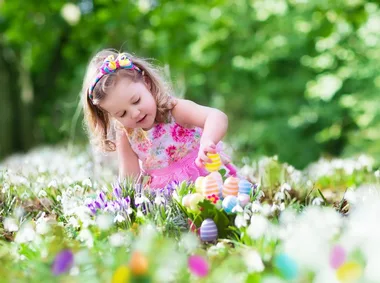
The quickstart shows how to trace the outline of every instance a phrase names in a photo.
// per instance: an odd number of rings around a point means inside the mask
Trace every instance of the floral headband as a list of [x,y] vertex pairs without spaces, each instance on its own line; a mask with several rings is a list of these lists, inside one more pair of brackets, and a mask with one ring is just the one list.
[[104,61],[100,68],[99,69],[99,73],[92,84],[89,88],[88,91],[88,95],[91,100],[93,99],[93,95],[92,94],[94,89],[96,85],[99,81],[104,75],[114,73],[116,70],[121,69],[134,69],[138,71],[140,73],[142,73],[141,69],[132,63],[132,62],[128,57],[127,53],[122,53],[117,56],[116,60],[115,60],[113,55],[109,55]]

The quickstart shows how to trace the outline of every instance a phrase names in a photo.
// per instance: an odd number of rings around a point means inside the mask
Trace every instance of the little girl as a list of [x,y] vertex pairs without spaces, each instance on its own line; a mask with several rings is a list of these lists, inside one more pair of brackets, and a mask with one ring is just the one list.
[[[82,97],[85,121],[91,137],[104,151],[116,151],[119,159],[119,178],[132,177],[136,178],[142,174],[150,176],[149,187],[154,188],[162,188],[172,181],[194,181],[197,177],[209,174],[204,168],[205,162],[211,162],[206,153],[219,152],[225,165],[233,176],[236,172],[224,154],[220,151],[221,145],[220,141],[226,133],[228,125],[228,118],[224,113],[216,109],[199,105],[191,101],[174,98],[171,89],[155,67],[143,59],[124,53],[120,53],[110,50],[102,50],[89,63],[83,85]],[[112,138],[112,128],[116,129],[116,140]]]

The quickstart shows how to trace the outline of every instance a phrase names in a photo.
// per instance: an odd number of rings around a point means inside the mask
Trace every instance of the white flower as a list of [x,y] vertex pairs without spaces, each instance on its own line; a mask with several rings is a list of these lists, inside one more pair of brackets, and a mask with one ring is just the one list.
[[260,256],[258,252],[250,249],[251,250],[244,251],[243,253],[243,257],[244,261],[246,264],[249,272],[262,272],[264,269],[264,265]]
[[54,180],[50,181],[48,185],[46,186],[49,188],[57,188],[58,186],[57,182],[54,178]]
[[92,183],[90,179],[88,178],[82,181],[82,186],[85,186],[92,187]]
[[276,201],[280,201],[285,199],[285,195],[283,191],[281,191],[277,192],[274,196],[274,200]]
[[285,191],[291,191],[291,188],[289,184],[285,183],[281,185],[280,190],[283,194]]
[[320,197],[317,197],[313,199],[312,204],[312,205],[319,206],[325,201]]
[[14,232],[19,230],[18,224],[17,223],[15,219],[11,218],[5,218],[4,222],[3,220],[4,229],[10,232]]
[[109,237],[109,241],[111,245],[111,246],[116,247],[120,247],[124,245],[126,241],[126,236],[120,232],[114,234]]
[[252,206],[251,208],[253,213],[256,213],[261,211],[262,209],[262,207],[260,203],[261,202],[255,201],[253,203],[252,201]]
[[36,232],[35,232],[31,223],[27,223],[23,225],[20,230],[17,234],[15,240],[16,243],[22,243],[31,242],[35,240],[36,236]]
[[247,231],[248,235],[253,239],[257,239],[261,238],[265,234],[267,230],[269,225],[268,221],[264,216],[256,214],[253,214],[251,218],[251,223],[248,228]]
[[38,193],[38,197],[46,197],[47,195],[46,191],[44,190],[40,190]]
[[159,193],[157,193],[157,194],[154,201],[156,203],[154,204],[160,205],[165,203],[165,198]]
[[350,204],[354,204],[358,201],[357,200],[356,194],[352,188],[348,188],[344,195],[344,199],[346,199]]
[[114,222],[121,222],[125,221],[125,217],[121,216],[123,215],[117,214],[115,218],[114,217]]
[[78,237],[80,241],[85,242],[85,243],[88,248],[92,248],[93,246],[93,238],[91,232],[87,229],[82,229],[79,234]]
[[112,225],[112,216],[108,215],[107,215],[101,214],[103,215],[98,215],[96,219],[96,222],[100,230],[108,230]]
[[246,227],[247,225],[247,221],[244,216],[244,215],[240,213],[236,215],[235,221],[235,225],[237,228]]

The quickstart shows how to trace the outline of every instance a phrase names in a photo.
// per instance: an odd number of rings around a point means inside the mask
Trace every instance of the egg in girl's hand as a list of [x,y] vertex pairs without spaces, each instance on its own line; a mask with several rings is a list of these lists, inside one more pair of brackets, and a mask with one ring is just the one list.
[[239,191],[238,182],[239,184],[239,179],[235,177],[230,176],[225,180],[222,192],[223,193],[223,197],[225,197],[229,195],[237,196]]
[[219,195],[219,187],[214,177],[210,175],[209,175],[205,177],[203,183],[203,188],[202,193],[203,191],[203,196],[206,197],[213,194],[218,195]]
[[210,172],[218,171],[222,165],[220,155],[217,153],[208,153],[207,155],[211,160],[211,162],[209,163],[205,163],[205,169]]
[[202,193],[203,183],[205,179],[205,177],[203,176],[199,176],[196,180],[194,184],[196,192],[198,193]]
[[231,213],[233,208],[238,204],[238,201],[236,197],[234,196],[226,196],[222,203],[223,208],[227,213]]
[[217,227],[215,223],[211,218],[206,218],[202,223],[200,229],[200,237],[202,241],[207,242],[211,242],[216,240],[218,236],[218,231]]

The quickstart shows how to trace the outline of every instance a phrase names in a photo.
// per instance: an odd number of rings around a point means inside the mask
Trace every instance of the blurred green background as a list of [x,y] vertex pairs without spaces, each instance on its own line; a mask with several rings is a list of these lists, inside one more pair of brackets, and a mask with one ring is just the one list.
[[39,144],[53,144],[70,141],[76,144],[86,144],[87,138],[82,127],[82,115],[79,106],[79,93],[87,62],[96,51],[110,47],[130,52],[143,57],[154,58],[172,80],[178,94],[199,103],[220,108],[230,116],[230,125],[227,138],[239,160],[244,156],[278,155],[279,159],[301,168],[322,156],[350,156],[364,152],[380,160],[380,8],[378,1],[348,0],[297,0],[165,1],[151,0],[129,1],[80,1],[0,0],[0,160],[15,152],[25,151]]

